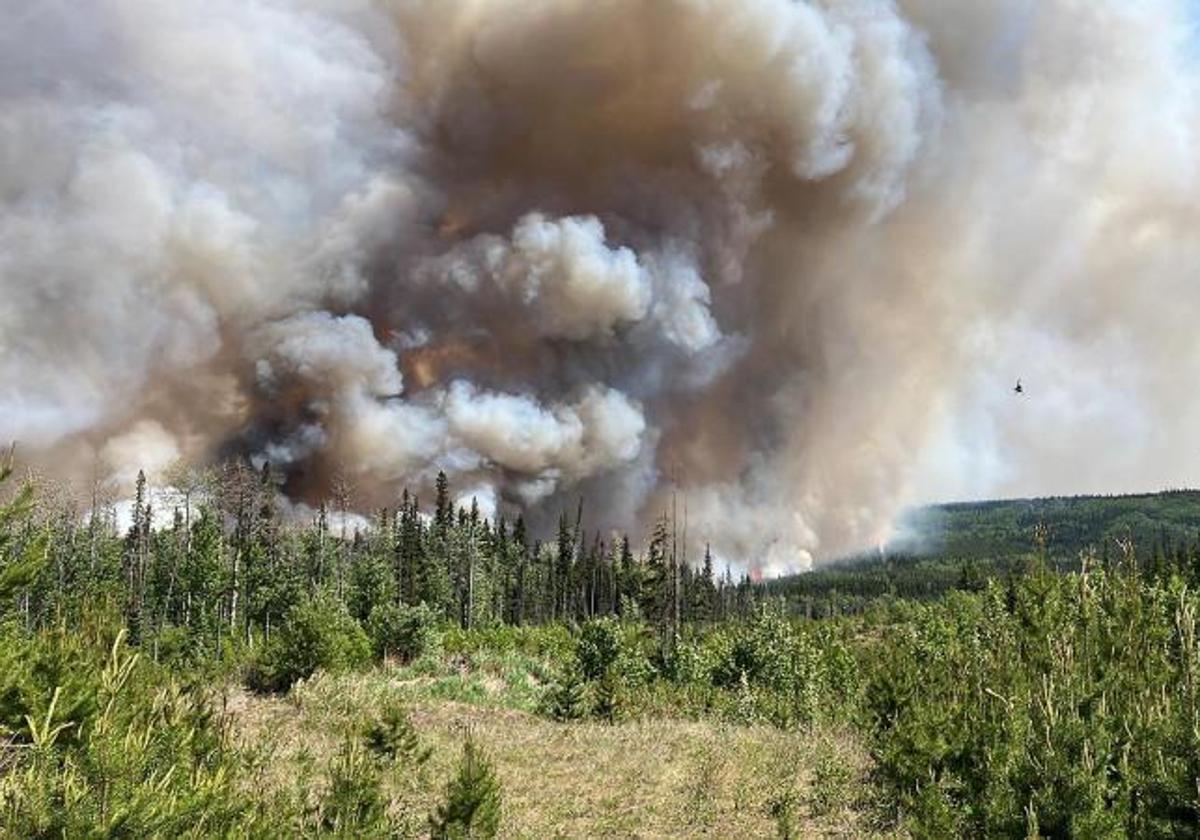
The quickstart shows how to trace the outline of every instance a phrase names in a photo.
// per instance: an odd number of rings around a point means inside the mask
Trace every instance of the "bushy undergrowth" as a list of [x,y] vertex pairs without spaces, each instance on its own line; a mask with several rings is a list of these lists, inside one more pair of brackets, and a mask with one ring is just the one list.
[[3,659],[0,675],[0,837],[181,837],[219,836],[238,828],[251,832],[258,823],[252,803],[237,790],[231,770],[234,762],[223,728],[205,698],[166,678],[126,644],[124,632],[93,635],[62,632],[28,636],[10,628],[0,642]]
[[721,628],[679,646],[672,664],[677,681],[736,694],[735,715],[745,722],[761,721],[783,726],[847,719],[853,712],[859,686],[858,671],[852,650],[842,637],[843,628],[832,623],[797,625],[764,607],[753,622]]
[[501,814],[501,789],[489,761],[469,734],[465,740],[463,756],[456,775],[447,785],[445,800],[430,817],[430,840],[490,840],[497,835]]
[[768,723],[784,727],[850,719],[855,714],[860,683],[853,648],[842,637],[846,630],[834,625],[798,625],[764,607],[753,622],[714,628],[675,642],[674,649],[663,651],[645,625],[602,618],[585,623],[576,634],[574,647],[559,668],[559,675],[544,697],[543,712],[557,719],[568,720],[591,716],[611,720],[628,717],[669,716],[697,717],[714,716],[738,723]]
[[1173,838],[1194,836],[1200,821],[1200,708],[1197,679],[1200,656],[1196,635],[1200,598],[1178,579],[1149,582],[1126,570],[1061,577],[1040,570],[1007,587],[995,584],[979,595],[959,594],[943,602],[915,608],[907,622],[889,628],[872,647],[865,703],[880,779],[892,793],[917,837]]
[[433,652],[439,644],[440,620],[434,611],[423,603],[415,606],[390,603],[378,604],[371,610],[366,627],[375,656],[381,658],[394,657],[406,663]]
[[[36,629],[16,605],[45,559],[45,543],[28,524],[18,547],[10,521],[29,506],[24,495],[0,508],[0,708],[0,838],[282,836],[492,836],[499,820],[498,784],[473,744],[434,816],[398,809],[387,791],[399,774],[416,772],[430,756],[400,702],[446,700],[543,715],[561,721],[678,717],[791,727],[853,727],[869,742],[874,763],[874,799],[884,801],[905,831],[918,838],[1194,838],[1200,821],[1200,594],[1180,566],[1143,574],[1131,559],[1103,570],[1059,575],[1036,563],[1011,580],[921,603],[889,599],[855,617],[817,621],[791,619],[764,605],[749,620],[685,625],[681,636],[664,642],[660,629],[630,616],[534,627],[488,624],[468,630],[442,625],[435,610],[386,602],[352,616],[344,601],[319,588],[283,611],[268,640],[199,616],[186,627],[137,621],[138,606],[100,593],[95,606]],[[259,692],[291,692],[291,702],[323,707],[344,722],[342,743],[297,790],[262,791],[247,781],[253,760],[231,741],[214,696],[239,672]],[[815,813],[837,813],[857,798],[835,760],[819,760],[811,799],[780,794],[774,812],[782,833],[792,832],[800,805]],[[346,697],[337,674],[382,662],[377,697]],[[349,721],[367,707],[371,719]]]
[[321,593],[301,602],[290,610],[282,627],[265,646],[249,668],[248,683],[255,689],[265,691],[280,691],[288,689],[297,681],[308,677],[318,670],[335,671],[363,666],[371,660],[371,641],[361,626],[341,603]]
[[[402,830],[383,793],[386,774],[419,767],[429,755],[398,702],[441,699],[539,712],[557,720],[691,717],[787,727],[832,724],[859,726],[870,741],[877,789],[914,837],[1174,838],[1191,836],[1200,820],[1200,596],[1179,578],[1152,580],[1126,569],[1061,576],[1035,569],[1020,579],[926,604],[896,603],[869,616],[840,622],[795,622],[764,608],[753,621],[695,631],[665,649],[645,624],[602,618],[569,628],[445,630],[442,651],[428,652],[432,625],[416,612],[374,616],[370,636],[339,606],[317,598],[297,606],[276,635],[256,653],[251,675],[260,687],[281,690],[319,671],[337,673],[413,641],[407,663],[387,669],[378,698],[344,698],[338,686],[311,679],[301,692],[307,700],[379,710],[369,722],[348,727],[346,743],[327,764],[324,794],[264,799],[236,783],[242,765],[209,701],[128,643],[115,622],[93,621],[75,629],[30,634],[9,626],[0,649],[1,836],[210,836],[239,831],[251,837],[282,825],[311,834],[382,836]],[[835,762],[820,765],[810,811],[836,811],[854,798]],[[787,823],[796,803],[780,805]]]
[[590,717],[613,721],[629,713],[633,707],[632,694],[652,682],[659,673],[653,662],[655,647],[654,641],[643,624],[631,622],[622,623],[610,616],[587,621],[577,632],[571,650],[559,664],[557,675],[543,698],[541,712],[557,720],[566,721]]
[[482,653],[493,654],[516,653],[557,662],[564,661],[573,650],[575,642],[571,629],[566,624],[534,625],[520,626],[496,624],[467,630],[455,626],[446,628],[441,637],[442,648],[449,657]]
[[[323,837],[390,838],[422,836],[424,817],[396,805],[390,793],[399,775],[416,773],[431,755],[394,691],[364,704],[356,697],[348,706],[343,744],[317,767],[319,776],[302,776],[294,789],[264,789],[254,783],[255,760],[234,743],[216,695],[190,689],[128,644],[126,633],[103,621],[87,631],[29,634],[7,626],[0,638],[0,838],[92,838]],[[450,837],[492,837],[498,820],[499,784],[474,746],[435,817]]]

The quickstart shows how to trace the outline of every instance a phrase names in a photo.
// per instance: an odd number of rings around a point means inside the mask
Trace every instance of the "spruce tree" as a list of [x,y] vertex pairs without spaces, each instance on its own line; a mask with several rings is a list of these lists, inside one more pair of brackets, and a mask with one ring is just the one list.
[[[4,610],[5,603],[13,594],[33,583],[46,563],[47,542],[43,534],[21,545],[18,536],[18,526],[24,523],[32,513],[34,505],[34,493],[32,485],[27,484],[19,490],[11,500],[0,504],[0,613]],[[11,477],[13,471],[10,454],[8,462],[0,465],[0,486]]]
[[435,525],[443,534],[453,525],[453,508],[449,499],[448,482],[445,471],[439,471],[436,480],[435,488],[436,492],[435,501]]
[[527,540],[525,523],[523,518],[519,514],[513,528],[512,549],[516,554],[516,558],[513,591],[513,623],[520,625],[526,621],[527,598],[527,581],[529,570],[529,551]]
[[619,566],[619,576],[620,582],[617,592],[618,611],[622,618],[629,619],[635,617],[627,613],[639,609],[641,596],[641,584],[639,572],[628,535],[624,535],[621,540]]
[[714,578],[713,558],[710,544],[706,544],[704,560],[696,588],[697,593],[695,619],[701,621],[712,621],[716,616],[716,588]]
[[497,835],[501,811],[501,789],[490,764],[475,744],[469,733],[464,744],[464,753],[456,776],[448,783],[445,801],[430,818],[430,840],[489,840]]
[[565,620],[569,619],[571,580],[574,557],[575,536],[570,527],[565,512],[560,515],[557,542],[557,550],[554,571],[554,616]]
[[550,690],[546,696],[544,709],[553,719],[562,722],[579,720],[587,716],[588,708],[586,691],[587,687],[578,668],[572,665],[566,668],[561,679]]
[[384,705],[378,716],[368,721],[363,731],[364,740],[369,750],[380,759],[389,763],[401,762],[411,767],[420,766],[428,760],[432,753],[432,749],[423,745],[403,706],[396,700]]
[[144,583],[149,551],[149,523],[150,513],[146,489],[146,477],[143,470],[139,470],[136,481],[135,496],[131,525],[126,537],[125,566],[124,573],[126,588],[125,599],[125,614],[131,641],[137,642],[141,636],[143,627]]
[[668,563],[670,547],[670,533],[668,520],[665,515],[657,519],[647,550],[646,560],[639,598],[639,605],[643,614],[653,624],[658,627],[665,639],[670,621],[670,599],[671,595]]

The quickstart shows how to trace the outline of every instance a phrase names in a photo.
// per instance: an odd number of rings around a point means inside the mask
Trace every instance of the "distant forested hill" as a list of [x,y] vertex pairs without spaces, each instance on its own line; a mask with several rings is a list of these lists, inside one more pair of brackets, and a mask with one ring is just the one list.
[[1180,490],[1141,495],[1064,497],[951,504],[922,509],[909,518],[922,539],[903,542],[895,548],[906,552],[957,558],[991,559],[1023,554],[1033,549],[1035,529],[1044,526],[1047,552],[1055,559],[1075,559],[1081,551],[1092,549],[1101,552],[1116,539],[1131,539],[1141,551],[1195,541],[1200,531],[1200,491]]
[[953,588],[976,588],[988,577],[1005,576],[1020,569],[1034,552],[1040,534],[1044,542],[1047,562],[1063,570],[1078,567],[1081,553],[1094,554],[1097,563],[1106,563],[1123,553],[1118,541],[1132,545],[1139,564],[1148,569],[1174,564],[1191,565],[1200,561],[1200,490],[1173,490],[1154,494],[1064,497],[959,503],[920,508],[905,518],[904,535],[878,553],[845,559],[812,572],[766,583],[767,592],[794,600],[798,609],[815,615],[852,610],[866,601],[887,594],[915,598],[931,597]]

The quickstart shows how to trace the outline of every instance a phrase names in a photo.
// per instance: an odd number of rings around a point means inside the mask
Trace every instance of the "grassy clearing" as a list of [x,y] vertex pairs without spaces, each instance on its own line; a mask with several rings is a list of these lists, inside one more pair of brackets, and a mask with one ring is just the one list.
[[857,740],[844,730],[807,732],[674,720],[638,720],[611,725],[593,722],[559,724],[533,715],[535,676],[498,661],[486,667],[468,670],[466,663],[452,663],[438,675],[431,664],[340,676],[322,675],[301,684],[285,698],[232,693],[226,706],[238,738],[254,757],[253,783],[263,790],[319,790],[324,784],[323,769],[345,740],[372,711],[391,698],[402,697],[424,745],[432,748],[432,758],[420,768],[401,768],[386,777],[392,809],[416,829],[436,803],[459,758],[464,734],[470,730],[493,762],[504,792],[502,838],[872,837],[862,796],[868,762]]

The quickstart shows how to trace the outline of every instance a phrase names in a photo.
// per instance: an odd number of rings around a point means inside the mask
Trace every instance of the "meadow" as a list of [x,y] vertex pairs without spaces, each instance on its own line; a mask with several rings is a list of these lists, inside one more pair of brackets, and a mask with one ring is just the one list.
[[[260,496],[223,509],[216,503],[172,528],[151,529],[147,512],[126,532],[60,514],[31,488],[12,492],[0,512],[0,837],[116,837],[820,837],[1193,838],[1200,821],[1200,658],[1196,554],[1184,546],[1142,557],[1128,540],[1080,555],[1073,569],[1055,564],[1043,529],[1035,528],[1021,562],[918,599],[888,592],[818,615],[774,585],[724,580],[702,568],[685,571],[660,538],[634,557],[627,541],[586,550],[567,524],[554,544],[528,547],[506,523],[484,523],[468,510],[404,518],[348,540],[282,525]],[[406,589],[442,593],[442,599],[407,596]]]

